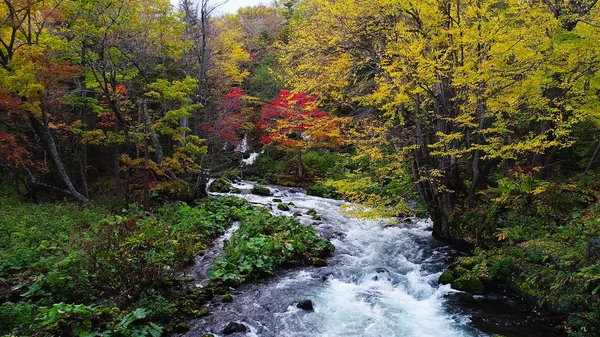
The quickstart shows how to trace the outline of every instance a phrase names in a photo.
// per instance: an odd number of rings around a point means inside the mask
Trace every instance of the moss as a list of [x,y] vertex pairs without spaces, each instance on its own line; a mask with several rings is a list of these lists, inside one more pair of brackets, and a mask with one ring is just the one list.
[[233,301],[233,298],[231,294],[226,294],[221,297],[221,301],[225,303],[229,303]]
[[282,203],[279,203],[277,207],[279,210],[284,211],[289,211],[290,209],[291,208],[287,205]]
[[464,275],[469,273],[469,271],[463,267],[457,266],[452,270],[454,278],[456,279],[459,278]]
[[219,178],[210,184],[209,189],[210,192],[221,193],[227,193],[231,191],[232,191],[232,182],[229,180],[225,178]]
[[207,308],[203,308],[197,311],[195,316],[199,318],[207,316],[210,314],[209,310]]
[[475,257],[468,257],[470,258],[465,258],[461,259],[458,261],[458,265],[463,268],[468,270],[472,270],[477,264],[481,262],[480,259],[479,259]]
[[251,191],[252,194],[263,196],[271,196],[272,194],[272,193],[269,188],[263,186],[256,184],[258,185],[254,185]]
[[445,270],[441,275],[438,280],[438,283],[441,284],[445,285],[446,284],[450,284],[454,281],[454,277],[452,271],[448,270]]
[[451,285],[453,289],[464,291],[473,294],[483,294],[484,290],[484,286],[482,282],[476,277],[471,275],[465,275],[453,281]]
[[321,218],[320,216],[314,208],[312,208],[307,211],[307,215],[308,215],[312,216],[314,220],[321,220]]
[[184,322],[180,322],[175,326],[174,330],[179,333],[183,333],[189,331],[190,329],[190,328],[188,324]]

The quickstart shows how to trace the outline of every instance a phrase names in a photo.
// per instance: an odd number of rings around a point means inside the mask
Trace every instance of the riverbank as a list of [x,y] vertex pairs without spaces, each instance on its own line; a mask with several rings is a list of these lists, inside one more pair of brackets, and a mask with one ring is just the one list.
[[[225,293],[234,279],[236,284],[271,273],[281,264],[304,264],[302,257],[322,258],[328,253],[315,247],[328,247],[328,242],[316,236],[314,231],[288,218],[271,216],[268,212],[235,197],[220,197],[203,200],[193,206],[180,202],[166,203],[147,213],[135,205],[101,201],[85,206],[68,203],[33,204],[10,196],[2,196],[0,203],[0,229],[7,234],[0,247],[0,336],[159,336],[187,329],[186,319],[208,315],[207,310],[201,306],[216,295]],[[252,232],[236,241],[246,249],[227,254],[212,268],[213,272],[205,288],[193,288],[194,278],[181,276],[180,272],[185,269],[235,222]],[[269,244],[270,250],[256,243]]]
[[[444,261],[453,254],[448,246],[432,238],[430,221],[411,218],[402,221],[360,219],[343,212],[339,209],[346,202],[305,195],[305,189],[266,185],[273,196],[262,196],[250,193],[255,184],[244,182],[231,186],[244,198],[255,204],[268,207],[277,215],[294,215],[302,223],[316,228],[319,233],[333,243],[336,248],[326,265],[279,270],[273,277],[243,285],[231,291],[232,302],[216,297],[206,305],[211,314],[190,322],[191,330],[184,336],[198,336],[209,333],[220,336],[231,323],[243,326],[249,336],[322,336],[384,336],[438,336],[443,333],[453,336],[486,336],[505,332],[508,337],[529,337],[534,329],[546,332],[548,336],[563,336],[560,330],[548,325],[544,317],[522,308],[502,315],[493,309],[511,300],[502,296],[485,299],[490,305],[482,307],[474,303],[456,301],[458,294],[448,286],[437,286],[437,280],[446,265]],[[510,331],[507,327],[523,321],[525,312],[528,321]],[[309,300],[313,309],[306,310],[297,306]],[[289,205],[289,210],[278,207],[281,203]],[[483,321],[491,322],[487,324],[477,324]]]

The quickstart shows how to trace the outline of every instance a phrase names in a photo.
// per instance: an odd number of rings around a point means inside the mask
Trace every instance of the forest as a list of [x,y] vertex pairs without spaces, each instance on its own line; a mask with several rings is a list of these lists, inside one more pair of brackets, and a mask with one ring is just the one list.
[[[597,0],[280,0],[262,5],[241,7],[234,13],[221,12],[222,1],[205,0],[1,0],[0,13],[0,336],[163,336],[185,334],[198,322],[217,315],[210,304],[236,302],[235,289],[271,279],[293,268],[326,268],[335,261],[340,238],[327,236],[310,223],[329,220],[327,211],[289,202],[280,191],[303,191],[315,201],[337,199],[342,214],[367,225],[381,219],[432,219],[427,230],[436,241],[461,252],[436,273],[433,290],[450,288],[475,295],[503,293],[555,319],[557,331],[573,337],[600,337],[600,5]],[[189,275],[186,271],[235,225],[239,226],[205,275]],[[396,336],[390,333],[339,334],[343,336]],[[247,197],[239,180],[253,182]],[[196,335],[211,336],[208,329]],[[397,336],[431,336],[415,333]]]

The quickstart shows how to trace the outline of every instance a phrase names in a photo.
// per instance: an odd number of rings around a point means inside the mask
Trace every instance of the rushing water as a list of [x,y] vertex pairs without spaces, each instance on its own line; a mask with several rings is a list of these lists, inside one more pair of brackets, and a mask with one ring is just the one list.
[[[437,286],[437,280],[445,266],[443,257],[449,253],[448,248],[431,237],[431,221],[413,218],[401,221],[357,219],[340,211],[341,201],[308,196],[300,189],[270,186],[275,196],[265,197],[249,194],[252,184],[245,182],[235,184],[242,192],[240,196],[255,204],[270,207],[275,214],[290,215],[297,211],[304,214],[297,219],[304,224],[313,226],[336,246],[336,251],[328,260],[328,266],[320,268],[308,267],[287,270],[264,282],[244,285],[232,291],[234,303],[220,303],[217,298],[210,305],[211,315],[193,322],[187,336],[200,336],[206,332],[220,337],[224,327],[230,322],[242,323],[250,330],[237,336],[285,337],[344,336],[392,337],[397,336],[418,337],[491,336],[474,328],[468,313],[452,308],[447,299],[449,294],[456,293],[448,286]],[[201,278],[220,249],[218,243],[209,256],[198,261],[191,272]],[[277,210],[273,197],[294,204],[289,212]],[[314,312],[305,311],[296,307],[297,302],[310,299],[314,304]],[[311,207],[317,211],[323,220],[316,221],[306,213]],[[506,336],[536,336],[537,334],[515,333]],[[560,336],[551,334],[542,334],[539,336]]]

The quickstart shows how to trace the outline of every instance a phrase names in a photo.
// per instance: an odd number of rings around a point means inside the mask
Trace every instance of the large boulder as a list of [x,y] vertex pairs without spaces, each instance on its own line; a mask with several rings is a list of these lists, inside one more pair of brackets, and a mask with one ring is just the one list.
[[451,283],[452,288],[458,290],[464,291],[473,294],[483,294],[484,290],[484,286],[482,282],[476,276],[470,275],[464,275],[459,278],[455,280]]
[[221,193],[227,193],[231,191],[232,189],[232,182],[225,178],[219,178],[214,181],[210,184],[209,189],[210,192]]
[[452,271],[448,270],[445,270],[441,275],[438,280],[438,283],[443,285],[450,284],[454,281],[454,277]]
[[235,322],[230,322],[224,329],[222,333],[225,335],[227,335],[240,332],[247,332],[248,328],[243,324]]
[[308,300],[303,300],[298,303],[297,306],[299,308],[306,311],[314,311],[314,308],[313,303],[311,300],[307,299]]
[[263,186],[256,184],[258,185],[254,185],[251,191],[252,194],[263,196],[269,196],[273,195],[269,188]]

